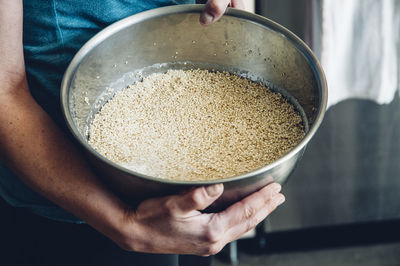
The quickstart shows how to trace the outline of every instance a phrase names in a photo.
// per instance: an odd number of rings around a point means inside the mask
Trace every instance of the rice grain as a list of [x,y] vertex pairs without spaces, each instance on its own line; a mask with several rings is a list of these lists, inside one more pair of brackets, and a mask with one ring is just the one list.
[[108,159],[140,173],[155,177],[177,180],[208,180],[224,178],[246,173],[271,163],[286,153],[300,141],[305,134],[301,118],[292,105],[282,95],[273,92],[265,86],[226,72],[210,72],[206,70],[169,70],[166,74],[153,74],[117,93],[96,115],[90,128],[89,144]]

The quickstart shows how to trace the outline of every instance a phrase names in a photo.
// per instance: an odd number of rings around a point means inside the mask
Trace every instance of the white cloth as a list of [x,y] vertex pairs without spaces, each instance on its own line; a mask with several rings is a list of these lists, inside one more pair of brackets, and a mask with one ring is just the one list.
[[382,104],[390,103],[400,86],[400,0],[324,0],[322,8],[323,15],[322,34],[322,47],[321,62],[326,74],[329,89],[328,106],[333,105],[342,100],[349,98],[355,98],[370,99]]

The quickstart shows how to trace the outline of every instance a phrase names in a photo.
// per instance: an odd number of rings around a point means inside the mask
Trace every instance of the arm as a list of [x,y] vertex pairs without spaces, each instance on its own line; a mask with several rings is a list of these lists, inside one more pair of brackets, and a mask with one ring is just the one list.
[[263,219],[279,205],[285,198],[279,193],[280,187],[277,183],[270,185],[220,213],[204,214],[199,212],[217,199],[223,190],[223,185],[217,185],[197,188],[181,195],[152,199],[142,202],[136,210],[132,210],[98,181],[82,155],[31,96],[26,79],[23,54],[22,37],[22,0],[0,0],[0,155],[3,162],[26,184],[58,205],[82,219],[125,249],[143,252],[166,253],[184,253],[207,255],[216,253],[227,243],[239,237]]
[[22,0],[0,0],[0,138],[0,155],[2,160],[22,181],[35,190],[59,205],[83,219],[102,232],[115,239],[118,233],[109,225],[121,216],[124,205],[99,182],[91,171],[82,155],[57,127],[50,118],[31,96],[26,80],[22,41]]

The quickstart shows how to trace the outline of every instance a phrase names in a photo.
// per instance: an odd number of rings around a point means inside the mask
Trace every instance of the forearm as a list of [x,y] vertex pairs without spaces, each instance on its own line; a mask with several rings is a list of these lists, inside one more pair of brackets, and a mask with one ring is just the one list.
[[[50,118],[33,99],[26,87],[7,91],[14,91],[10,93],[2,93],[0,100],[0,152],[3,162],[25,183],[30,187],[55,203],[84,220],[103,233],[114,239],[118,237],[115,229],[123,216],[125,206],[120,200],[105,188],[92,172],[84,157],[69,139],[61,132]],[[18,86],[26,86],[25,82]]]

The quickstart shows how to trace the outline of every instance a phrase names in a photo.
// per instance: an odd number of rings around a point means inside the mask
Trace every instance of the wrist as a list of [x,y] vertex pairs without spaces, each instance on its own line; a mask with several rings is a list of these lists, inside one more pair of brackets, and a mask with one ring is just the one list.
[[140,237],[140,230],[138,230],[138,226],[135,217],[135,212],[131,207],[121,200],[117,199],[117,201],[108,210],[104,211],[104,217],[102,221],[104,223],[101,225],[92,225],[94,228],[106,236],[114,242],[120,247],[125,250],[130,251],[140,251],[136,242]]

